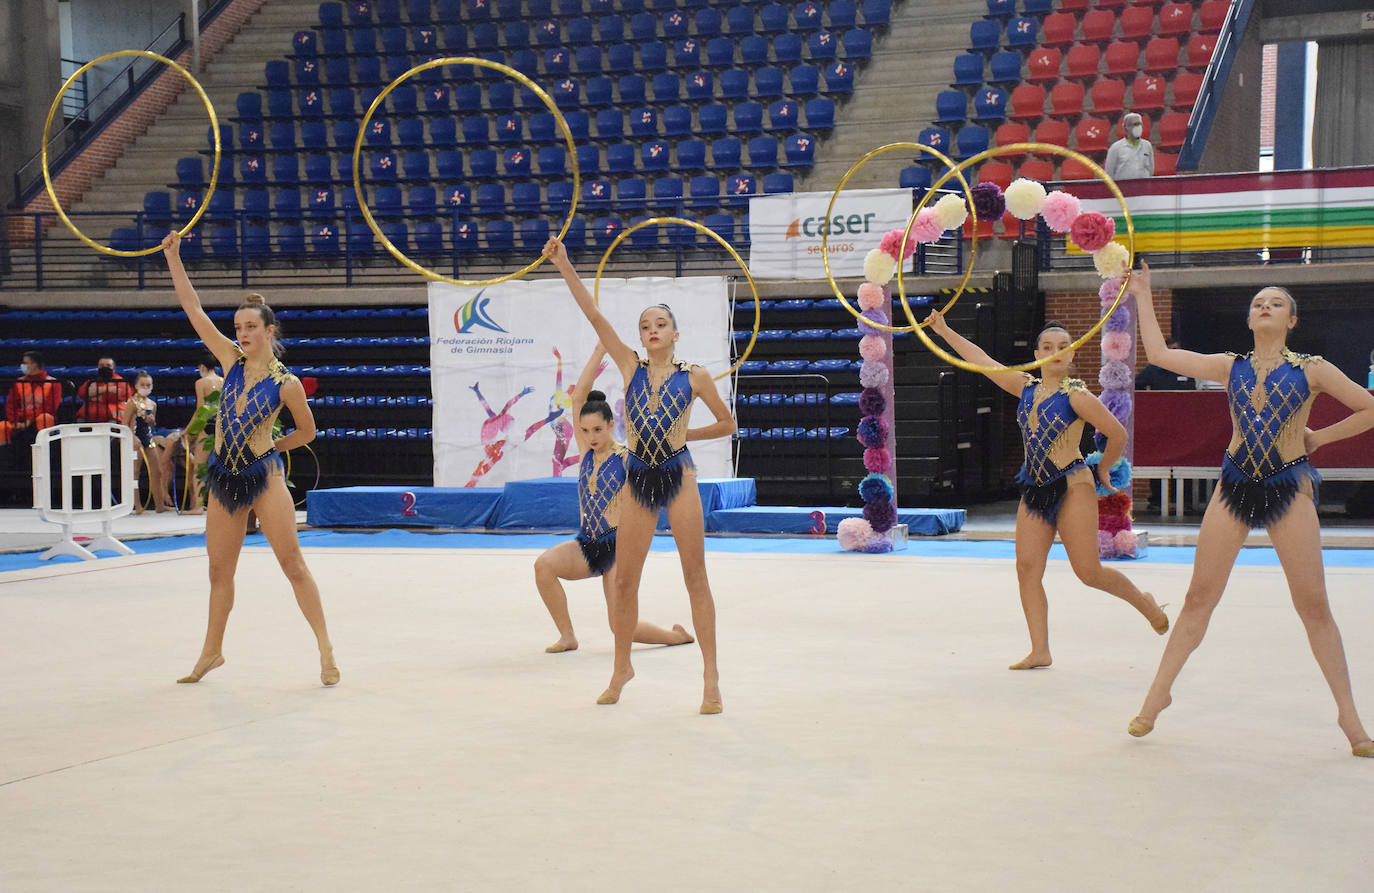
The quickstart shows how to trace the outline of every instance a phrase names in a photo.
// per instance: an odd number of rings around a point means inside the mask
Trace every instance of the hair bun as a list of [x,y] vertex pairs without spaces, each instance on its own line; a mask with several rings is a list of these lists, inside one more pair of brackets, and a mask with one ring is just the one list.
[[266,304],[265,299],[261,294],[255,293],[249,293],[244,299],[244,303],[262,305]]
[[606,394],[600,390],[593,389],[588,393],[586,402],[606,402]]

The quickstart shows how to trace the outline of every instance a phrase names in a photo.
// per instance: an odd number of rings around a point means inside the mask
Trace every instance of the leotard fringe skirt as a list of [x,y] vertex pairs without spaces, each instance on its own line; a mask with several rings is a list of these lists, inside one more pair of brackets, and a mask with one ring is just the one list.
[[1086,467],[1084,461],[1079,459],[1059,471],[1051,481],[1041,484],[1035,484],[1028,478],[1024,467],[1017,473],[1016,480],[1020,486],[1022,501],[1028,512],[1052,525],[1057,524],[1057,518],[1067,492],[1069,474],[1079,468]]
[[613,528],[598,537],[590,537],[578,532],[577,541],[583,556],[593,576],[602,576],[614,566],[615,560],[616,538],[617,529]]
[[225,508],[232,513],[242,508],[251,506],[266,489],[273,471],[284,471],[284,464],[281,455],[274,449],[256,459],[236,474],[223,464],[218,454],[212,452],[208,458],[206,483],[209,493]]
[[1305,483],[1311,482],[1313,501],[1317,503],[1320,474],[1310,465],[1306,456],[1291,461],[1269,476],[1258,480],[1251,478],[1227,455],[1223,461],[1219,482],[1220,498],[1232,515],[1253,529],[1267,526],[1279,520],[1286,512]]
[[626,458],[626,484],[636,501],[645,508],[656,511],[665,507],[673,501],[681,489],[685,471],[695,467],[688,449],[684,446],[657,465],[650,465],[632,451]]

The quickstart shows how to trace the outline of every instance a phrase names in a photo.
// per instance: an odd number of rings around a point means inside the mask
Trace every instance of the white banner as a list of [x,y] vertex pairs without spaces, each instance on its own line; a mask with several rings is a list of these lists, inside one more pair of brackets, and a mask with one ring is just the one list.
[[[825,214],[832,192],[806,192],[752,197],[749,205],[750,272],[757,279],[824,279],[825,270],[821,255],[821,237],[827,226]],[[828,224],[827,246],[831,272],[837,276],[861,276],[864,256],[878,245],[883,235],[891,229],[904,229],[913,208],[911,189],[890,189],[844,190],[837,199]]]
[[[570,394],[598,338],[560,279],[512,281],[477,289],[430,282],[429,301],[433,411],[434,482],[437,487],[498,486],[510,480],[576,475],[578,456],[570,408]],[[730,368],[730,291],[725,277],[602,279],[599,305],[627,344],[640,350],[637,326],[640,313],[650,304],[665,303],[673,310],[681,333],[675,356],[705,366],[714,376]],[[732,474],[730,439],[691,442],[690,449],[702,477],[728,477]],[[594,386],[605,392],[617,416],[617,439],[623,442],[624,385],[620,374],[608,364]],[[692,427],[707,425],[714,419],[699,400],[693,406]],[[716,383],[727,405],[731,405],[728,379]]]

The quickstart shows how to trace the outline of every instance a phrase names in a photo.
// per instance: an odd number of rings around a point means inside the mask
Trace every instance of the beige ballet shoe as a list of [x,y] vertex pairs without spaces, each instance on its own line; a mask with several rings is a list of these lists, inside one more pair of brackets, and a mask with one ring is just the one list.
[[608,689],[597,698],[596,703],[600,705],[612,705],[618,703],[619,698],[619,694],[614,694]]
[[719,701],[714,701],[704,700],[700,707],[699,713],[703,715],[713,715],[723,713],[723,704]]
[[[216,655],[206,667],[198,672],[193,668],[193,673],[178,679],[176,683],[197,683],[209,672],[223,665],[225,661],[222,655]],[[200,667],[200,663],[197,663],[196,667]]]
[[1127,732],[1134,737],[1143,737],[1149,734],[1154,728],[1154,721],[1145,718],[1141,716],[1137,716],[1129,722]]
[[1374,758],[1374,740],[1369,740],[1352,746],[1352,755],[1358,757]]
[[337,684],[341,678],[340,670],[336,667],[331,667],[321,671],[320,678],[323,685],[330,686]]

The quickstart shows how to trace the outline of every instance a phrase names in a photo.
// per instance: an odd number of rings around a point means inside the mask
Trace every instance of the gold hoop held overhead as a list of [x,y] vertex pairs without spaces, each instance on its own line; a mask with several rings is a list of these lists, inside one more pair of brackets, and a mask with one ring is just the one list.
[[573,136],[564,116],[548,93],[527,76],[510,66],[476,57],[460,56],[434,59],[411,68],[387,85],[372,102],[363,118],[356,137],[352,157],[353,185],[364,220],[373,233],[397,261],[428,279],[460,286],[475,287],[487,286],[519,278],[533,270],[545,260],[541,254],[531,263],[510,274],[481,280],[470,280],[446,276],[424,267],[409,258],[382,233],[365,200],[360,173],[360,156],[366,131],[372,117],[388,95],[406,80],[423,71],[448,65],[469,65],[501,72],[535,93],[552,115],[567,147],[568,159],[571,165],[573,186],[571,203],[566,218],[555,236],[560,239],[566,234],[577,208],[580,189],[580,173]]
[[165,64],[185,78],[198,94],[208,113],[213,136],[214,156],[208,189],[195,213],[177,234],[183,237],[192,230],[209,207],[209,200],[216,188],[221,157],[220,133],[217,116],[211,101],[199,82],[191,73],[172,59],[146,50],[123,50],[105,54],[85,63],[64,81],[50,107],[43,127],[41,149],[41,163],[45,189],[59,218],[76,237],[95,250],[108,255],[130,258],[145,256],[163,251],[161,245],[139,250],[119,250],[96,242],[78,229],[62,208],[54,189],[49,168],[48,144],[51,126],[65,93],[75,81],[91,68],[107,60],[127,56],[148,58]]
[[1053,154],[1076,160],[1084,164],[1103,181],[1119,203],[1127,230],[1127,270],[1115,299],[1096,324],[1082,336],[1063,349],[1042,359],[1016,365],[982,366],[970,363],[939,347],[916,323],[904,290],[900,265],[897,274],[898,293],[903,310],[918,338],[937,356],[956,367],[981,374],[994,374],[1000,372],[1027,372],[1038,368],[1068,353],[1075,351],[1097,334],[1121,302],[1130,282],[1130,270],[1134,260],[1134,232],[1133,223],[1123,195],[1115,181],[1089,157],[1063,147],[1045,143],[1027,142],[996,147],[977,154],[958,164],[934,183],[918,204],[917,213],[927,203],[931,195],[953,175],[973,165],[994,157],[1031,152]]
[[722,246],[741,268],[751,290],[755,310],[753,328],[749,342],[734,365],[719,375],[714,376],[712,380],[719,380],[733,374],[748,357],[754,346],[759,331],[761,316],[760,298],[756,284],[746,263],[729,242],[708,227],[696,221],[673,216],[663,216],[645,219],[626,228],[610,243],[598,264],[593,285],[593,300],[599,304],[599,288],[605,266],[618,246],[635,231],[646,227],[667,224],[677,224],[686,226],[704,234]]
[[[832,194],[825,216],[826,225],[822,227],[821,252],[825,274],[834,294],[849,313],[857,319],[862,318],[860,311],[854,308],[843,293],[830,269],[828,251],[828,222],[832,217],[834,206],[846,183],[864,165],[873,158],[894,150],[914,150],[932,155],[950,170],[939,182],[943,184],[951,175],[957,177],[965,192],[976,233],[977,215],[972,206],[971,189],[954,160],[932,147],[913,142],[898,142],[879,147],[865,154],[847,170]],[[942,309],[942,313],[952,307],[967,287],[977,258],[977,244],[974,238],[969,261],[957,291]],[[894,333],[912,331],[913,326],[898,326],[883,324],[863,318],[866,326]],[[911,215],[904,231],[903,246],[913,226],[917,215],[933,191],[932,187]],[[898,260],[896,264],[899,278],[904,260]]]

